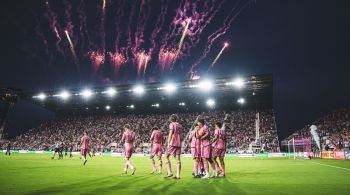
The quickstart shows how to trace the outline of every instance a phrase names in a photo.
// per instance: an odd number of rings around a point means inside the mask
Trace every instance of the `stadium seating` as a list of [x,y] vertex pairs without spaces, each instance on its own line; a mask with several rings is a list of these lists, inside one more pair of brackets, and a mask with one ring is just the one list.
[[[337,111],[336,111],[329,114],[316,120],[312,124],[317,126],[317,131],[319,135],[321,144],[322,150],[331,150],[338,149],[349,148],[350,134],[350,109],[342,109]],[[307,137],[311,136],[309,128],[311,124],[295,132],[284,140],[289,140],[293,138]]]
[[[168,121],[170,114],[136,115],[131,114],[129,115],[105,115],[83,116],[68,116],[48,122],[30,130],[26,133],[14,138],[11,142],[14,149],[39,150],[51,150],[55,144],[60,143],[73,144],[76,151],[79,150],[78,144],[82,135],[83,131],[88,131],[96,151],[115,151],[120,152],[122,148],[120,142],[124,124],[129,123],[137,134],[137,140],[135,144],[138,152],[147,152],[149,144],[150,131],[153,126],[158,126],[165,132],[168,128]],[[178,116],[185,129],[184,137],[191,127],[198,115],[204,117],[213,133],[215,121],[223,121],[225,114],[229,114],[229,119],[226,125],[226,129],[228,137],[228,145],[227,152],[244,152],[248,150],[249,145],[255,138],[255,111],[238,111],[234,112],[214,111],[203,113],[179,113]],[[272,152],[277,151],[279,145],[278,142],[276,126],[273,111],[271,110],[264,110],[260,112],[260,139],[264,147],[264,151]],[[189,148],[185,148],[185,152],[189,152]]]

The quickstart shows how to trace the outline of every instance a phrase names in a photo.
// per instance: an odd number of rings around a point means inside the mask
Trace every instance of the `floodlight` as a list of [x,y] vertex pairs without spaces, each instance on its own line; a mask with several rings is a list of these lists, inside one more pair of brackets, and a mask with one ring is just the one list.
[[233,86],[237,88],[241,88],[244,87],[245,84],[243,79],[241,78],[236,78],[232,83]]
[[106,106],[105,107],[106,110],[110,110],[112,108],[108,105]]
[[155,103],[157,104],[153,104],[150,106],[155,107],[159,108],[160,107],[159,103]]
[[127,107],[127,108],[134,109],[136,107],[132,104],[128,106]]
[[93,92],[89,89],[85,89],[79,94],[81,95],[85,98],[90,98],[93,94]]
[[237,101],[237,103],[242,104],[244,104],[245,103],[245,99],[243,98],[239,98]]
[[212,99],[208,99],[206,102],[206,103],[209,107],[213,107],[215,105],[215,101]]
[[59,97],[64,100],[66,100],[72,95],[67,91],[63,91],[57,95]]
[[185,106],[186,105],[185,102],[181,102],[180,101],[179,106]]
[[175,91],[176,89],[176,85],[171,83],[167,83],[169,84],[165,84],[164,89],[166,92],[171,93]]
[[145,91],[144,87],[142,85],[138,85],[133,88],[133,92],[140,95],[144,93]]
[[214,85],[212,81],[208,80],[203,80],[205,81],[201,81],[198,85],[199,88],[203,90],[210,91],[213,89]]
[[33,98],[38,98],[40,100],[45,100],[47,96],[45,95],[47,94],[41,93],[36,96],[33,96]]
[[111,88],[106,89],[108,90],[101,92],[104,93],[111,97],[115,96],[115,95],[117,92],[115,88],[111,87]]

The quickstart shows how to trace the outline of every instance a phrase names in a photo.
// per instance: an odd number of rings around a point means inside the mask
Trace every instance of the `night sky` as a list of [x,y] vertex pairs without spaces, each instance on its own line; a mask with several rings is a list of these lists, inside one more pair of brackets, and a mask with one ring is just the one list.
[[[215,41],[209,54],[196,68],[198,75],[203,76],[225,41],[231,43],[209,74],[215,77],[268,73],[272,73],[274,78],[274,106],[279,137],[282,139],[316,119],[330,112],[350,105],[350,48],[350,1],[344,0],[258,0],[246,6],[240,14],[233,21],[227,32]],[[112,74],[108,61],[97,72],[93,72],[85,55],[87,51],[101,49],[99,25],[102,13],[96,11],[103,1],[85,1],[84,13],[86,17],[86,27],[91,45],[87,44],[86,34],[80,38],[79,30],[81,18],[77,11],[82,1],[72,1],[72,11],[66,14],[67,1],[49,1],[50,6],[56,14],[62,40],[59,46],[64,51],[60,54],[55,46],[56,39],[50,28],[45,1],[34,0],[24,1],[11,1],[2,2],[0,22],[2,28],[0,32],[1,46],[0,87],[16,87],[28,91],[37,91],[75,87],[107,85],[113,83],[130,83],[168,80],[168,78],[179,81],[189,79],[187,72],[203,52],[209,35],[221,27],[224,19],[236,2],[227,0],[199,37],[199,43],[174,64],[174,69],[161,73],[157,68],[157,60],[151,61],[143,76],[136,74],[135,67],[129,68],[126,64],[118,73]],[[8,135],[13,136],[46,120],[53,118],[54,114],[21,100],[11,112],[8,118],[10,131]],[[105,17],[105,50],[114,52],[115,34],[117,30],[114,26],[117,9],[117,1],[107,1]],[[154,0],[146,1],[151,9],[151,13],[145,26],[145,38],[150,35],[161,8],[161,1]],[[71,37],[74,43],[79,61],[79,72],[70,51],[69,46],[63,30],[69,23],[67,16],[71,17],[73,27]],[[174,16],[174,11],[179,5],[177,1],[168,1],[168,12],[164,23],[170,22]],[[119,30],[127,32],[127,17],[126,15],[121,21]],[[147,50],[153,44],[147,39],[142,46]],[[123,13],[129,14],[132,4],[127,4]],[[165,23],[164,30],[159,32],[159,36],[167,32]],[[150,59],[158,58],[154,52]],[[125,42],[125,32],[120,41]],[[137,26],[136,18],[131,25]],[[43,41],[47,40],[47,50]],[[179,40],[178,33],[174,40]]]

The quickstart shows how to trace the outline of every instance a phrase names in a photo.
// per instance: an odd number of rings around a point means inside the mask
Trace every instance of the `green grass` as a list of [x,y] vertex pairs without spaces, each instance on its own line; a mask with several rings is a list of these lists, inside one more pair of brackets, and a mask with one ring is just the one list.
[[98,156],[88,161],[87,166],[83,167],[82,162],[77,156],[72,159],[66,158],[62,160],[51,160],[49,155],[39,154],[14,154],[10,157],[4,155],[0,155],[0,194],[130,194],[195,194],[199,195],[204,194],[299,194],[350,194],[350,170],[339,169],[332,167],[322,166],[314,163],[321,163],[350,169],[350,161],[316,160],[292,160],[280,158],[270,159],[246,159],[230,158],[226,159],[227,174],[225,178],[220,178],[205,180],[192,178],[192,158],[182,158],[183,169],[181,180],[165,179],[157,175],[150,175],[150,166],[149,159],[145,157],[135,157],[131,160],[138,169],[134,176],[129,175],[121,176],[124,161],[122,157],[114,157]]

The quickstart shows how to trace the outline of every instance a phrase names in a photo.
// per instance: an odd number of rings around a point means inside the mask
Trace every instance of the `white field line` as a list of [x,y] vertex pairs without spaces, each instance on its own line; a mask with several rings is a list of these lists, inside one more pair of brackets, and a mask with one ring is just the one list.
[[350,171],[350,169],[348,168],[340,167],[326,164],[314,162],[312,162],[310,163],[317,164],[322,166],[326,166],[336,168],[345,170]]

